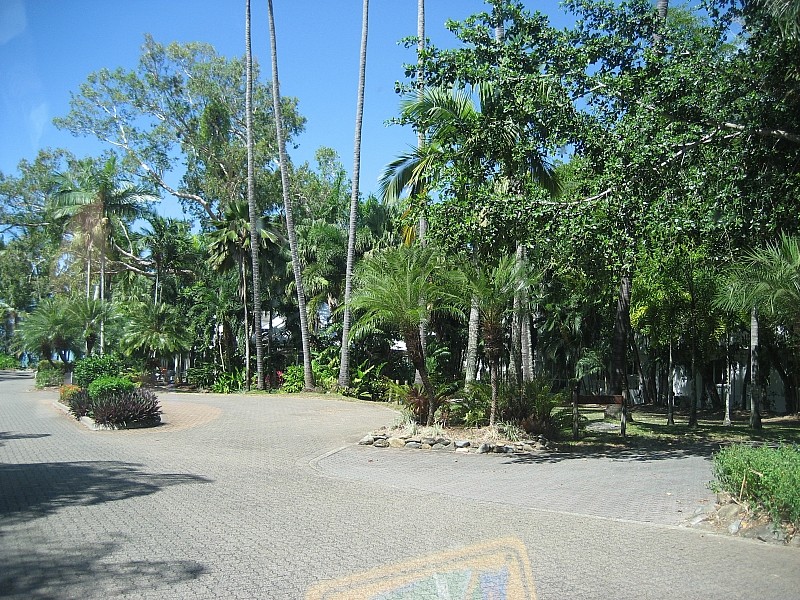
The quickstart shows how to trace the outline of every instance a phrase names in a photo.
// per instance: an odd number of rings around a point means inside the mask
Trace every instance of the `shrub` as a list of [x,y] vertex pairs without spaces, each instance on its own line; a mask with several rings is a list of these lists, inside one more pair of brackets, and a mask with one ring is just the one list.
[[279,391],[283,393],[294,393],[302,391],[305,385],[304,370],[304,365],[288,365],[283,374],[283,382],[280,387]]
[[204,389],[210,389],[214,383],[216,376],[216,366],[211,363],[207,364],[201,364],[187,369],[187,380],[190,385]]
[[245,388],[246,374],[244,369],[237,369],[232,372],[226,372],[220,373],[212,384],[211,389],[214,393],[227,394],[239,391]]
[[92,382],[104,376],[119,376],[123,368],[122,361],[115,354],[106,354],[86,357],[77,361],[74,369],[73,380],[76,385],[84,388],[88,388]]
[[14,357],[6,354],[0,353],[0,370],[8,370],[17,369],[19,366],[19,361]]
[[717,481],[712,487],[729,493],[732,497],[750,502],[766,512],[776,522],[787,520],[800,526],[800,446],[783,446],[776,448],[735,445],[723,449],[714,456],[714,474]]
[[136,424],[154,424],[160,422],[161,409],[156,395],[151,391],[139,388],[128,391],[115,392],[92,401],[91,405],[90,414],[97,424],[108,426],[128,426]]
[[35,384],[37,388],[54,387],[62,385],[64,381],[65,367],[62,363],[56,362],[54,367],[47,361],[40,361],[36,373]]
[[68,406],[73,395],[82,389],[78,385],[65,384],[60,387],[59,392],[59,401],[63,404]]
[[77,388],[77,391],[69,396],[68,405],[71,414],[77,419],[79,419],[84,416],[91,416],[92,410],[92,402],[86,389]]
[[88,394],[92,401],[99,400],[110,396],[116,394],[133,391],[136,385],[127,378],[110,376],[102,376],[91,383],[88,387]]

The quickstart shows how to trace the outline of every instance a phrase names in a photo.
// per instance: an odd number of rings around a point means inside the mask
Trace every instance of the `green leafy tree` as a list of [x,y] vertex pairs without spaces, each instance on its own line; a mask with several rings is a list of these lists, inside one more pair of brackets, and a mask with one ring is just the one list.
[[34,353],[54,366],[53,357],[57,356],[64,365],[71,365],[75,358],[80,356],[82,339],[81,326],[71,313],[69,309],[69,299],[62,296],[43,299],[30,314],[26,315],[22,321],[17,331],[20,347],[25,350]]

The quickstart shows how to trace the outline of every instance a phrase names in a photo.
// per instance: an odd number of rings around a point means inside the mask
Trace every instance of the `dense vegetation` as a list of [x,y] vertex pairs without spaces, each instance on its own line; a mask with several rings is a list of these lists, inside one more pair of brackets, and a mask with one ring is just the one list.
[[[58,126],[106,142],[107,154],[78,160],[66,150],[45,150],[12,175],[0,175],[0,303],[5,315],[1,351],[27,351],[39,357],[40,373],[70,370],[77,357],[120,351],[126,367],[157,381],[189,383],[222,392],[260,386],[294,392],[315,385],[370,399],[402,398],[418,421],[481,424],[509,423],[533,431],[556,431],[562,424],[552,406],[589,393],[625,394],[632,386],[645,402],[672,405],[675,370],[690,378],[689,420],[696,425],[698,407],[723,408],[715,383],[729,382],[733,365],[746,365],[747,392],[740,401],[757,429],[770,375],[780,380],[788,413],[799,410],[800,254],[797,213],[800,155],[800,42],[787,17],[757,2],[718,0],[654,9],[649,1],[568,0],[575,24],[564,31],[512,0],[492,0],[484,13],[450,24],[453,48],[422,47],[408,75],[424,74],[424,90],[411,80],[397,84],[404,98],[397,120],[421,133],[418,148],[390,157],[379,195],[359,199],[351,219],[352,185],[336,154],[322,147],[315,165],[289,165],[285,182],[273,169],[247,169],[248,138],[253,165],[267,165],[278,159],[277,123],[290,141],[305,125],[293,99],[279,98],[255,76],[251,102],[246,102],[247,61],[223,58],[203,43],[163,45],[148,37],[136,70],[99,70],[80,87]],[[356,266],[349,308],[354,313],[345,378],[339,372],[350,232]],[[152,206],[162,194],[180,199],[186,221],[160,217]],[[263,377],[257,378],[256,341],[263,342]],[[253,305],[254,271],[261,294]],[[148,400],[124,396],[126,407]]]

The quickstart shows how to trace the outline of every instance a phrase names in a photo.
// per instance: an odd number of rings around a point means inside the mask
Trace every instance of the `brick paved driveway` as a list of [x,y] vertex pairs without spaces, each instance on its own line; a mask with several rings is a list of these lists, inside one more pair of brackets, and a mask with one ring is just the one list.
[[[457,586],[455,578],[436,573],[436,564],[462,565],[463,575],[498,557],[529,558],[530,571],[505,569],[501,583],[513,598],[513,577],[533,576],[537,598],[797,598],[800,587],[800,550],[701,533],[673,525],[710,497],[703,484],[710,478],[707,458],[680,454],[646,457],[517,461],[503,456],[462,456],[350,446],[367,430],[392,421],[394,414],[383,406],[316,398],[162,395],[167,425],[149,430],[92,433],[53,407],[54,392],[34,392],[29,376],[0,372],[0,598],[292,598],[315,597],[362,598],[391,580],[396,592],[383,598],[472,598],[475,589]],[[414,573],[429,573],[429,587],[411,585]]]

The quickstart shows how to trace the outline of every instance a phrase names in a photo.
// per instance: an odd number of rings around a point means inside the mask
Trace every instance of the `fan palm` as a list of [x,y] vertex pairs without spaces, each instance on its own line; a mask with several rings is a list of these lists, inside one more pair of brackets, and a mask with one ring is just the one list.
[[193,342],[193,337],[185,325],[177,308],[161,303],[157,304],[148,299],[148,301],[132,303],[125,308],[127,324],[120,343],[124,352],[128,354],[135,352],[147,353],[154,358],[168,354],[181,352],[189,349]]
[[36,353],[42,358],[53,364],[53,356],[57,355],[64,365],[70,365],[73,359],[80,354],[81,327],[68,309],[69,303],[68,299],[64,297],[55,297],[42,300],[32,313],[26,316],[17,330],[20,345],[24,350]]
[[459,318],[463,317],[463,299],[452,284],[452,272],[448,270],[432,248],[417,246],[402,246],[368,256],[361,264],[356,276],[350,306],[357,318],[351,331],[354,339],[358,339],[369,333],[386,329],[398,332],[405,343],[409,360],[420,375],[427,402],[427,422],[432,425],[435,408],[434,404],[436,396],[425,361],[419,324],[435,313],[445,313]]
[[114,315],[113,306],[104,300],[97,298],[73,297],[67,307],[67,312],[82,330],[82,335],[85,345],[85,352],[87,356],[91,354],[99,338],[102,324],[108,322]]
[[748,311],[755,306],[760,313],[770,315],[779,323],[789,327],[800,329],[800,238],[783,235],[778,242],[767,245],[764,249],[753,249],[745,255],[741,261],[729,269],[724,283],[716,299],[717,304],[720,308],[742,312]]

